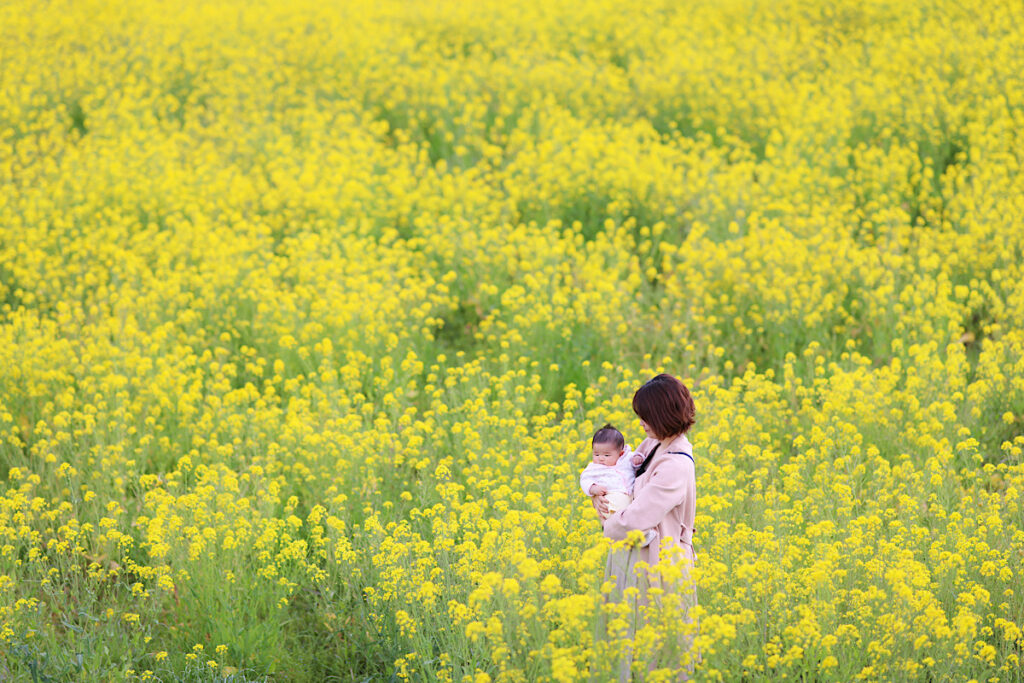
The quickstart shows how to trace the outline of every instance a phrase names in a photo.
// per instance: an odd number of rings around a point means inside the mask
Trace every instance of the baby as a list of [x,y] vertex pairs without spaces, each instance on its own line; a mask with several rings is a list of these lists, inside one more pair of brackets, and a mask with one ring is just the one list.
[[[592,438],[593,461],[582,471],[579,484],[588,496],[605,495],[609,506],[608,516],[623,509],[631,502],[636,469],[643,463],[642,454],[632,452],[622,433],[610,424],[606,424],[602,428],[596,431]],[[643,547],[650,543],[655,534],[654,530],[645,530]],[[608,517],[604,514],[601,518],[602,522]]]
[[585,494],[591,496],[605,494],[609,504],[609,515],[626,507],[631,501],[636,468],[642,463],[642,456],[631,451],[621,432],[609,423],[593,434],[592,441],[593,460],[583,471],[579,480]]

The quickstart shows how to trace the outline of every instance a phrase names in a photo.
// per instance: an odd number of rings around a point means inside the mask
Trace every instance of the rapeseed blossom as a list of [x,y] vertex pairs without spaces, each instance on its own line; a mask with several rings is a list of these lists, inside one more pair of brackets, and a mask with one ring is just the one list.
[[[630,650],[637,679],[671,680],[695,662],[697,680],[1019,680],[1024,623],[1024,464],[1024,137],[1024,11],[1019,3],[890,2],[547,2],[186,3],[6,3],[0,15],[0,471],[0,628],[4,669],[16,677],[154,680],[245,678],[502,682],[600,680]],[[632,638],[625,606],[604,602],[606,541],[575,481],[594,427],[612,421],[634,446],[643,435],[629,402],[640,383],[664,370],[690,385],[696,402],[698,606],[686,614],[664,593]],[[657,669],[646,666],[682,630],[696,645]],[[594,639],[599,614],[613,638]]]

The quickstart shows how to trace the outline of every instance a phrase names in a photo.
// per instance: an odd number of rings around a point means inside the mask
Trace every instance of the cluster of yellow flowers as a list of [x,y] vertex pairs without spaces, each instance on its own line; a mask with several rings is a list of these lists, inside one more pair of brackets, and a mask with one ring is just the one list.
[[[554,0],[119,3],[17,0],[0,8],[0,669],[16,677],[240,680],[570,681],[610,678],[625,647],[635,650],[637,679],[670,681],[699,653],[698,680],[1020,680],[1024,643],[1024,172],[1024,5],[1018,2]],[[691,386],[696,402],[698,648],[653,671],[644,661],[683,620],[666,607],[629,639],[624,616],[601,597],[607,543],[577,482],[594,428],[610,420],[636,445],[642,434],[629,403],[639,384],[665,370]],[[595,639],[597,618],[608,618],[610,639]]]

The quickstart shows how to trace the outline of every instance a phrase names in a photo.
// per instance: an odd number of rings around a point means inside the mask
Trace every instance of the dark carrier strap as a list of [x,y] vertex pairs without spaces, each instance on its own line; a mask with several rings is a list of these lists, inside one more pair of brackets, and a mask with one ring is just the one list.
[[669,451],[668,454],[681,454],[686,456],[691,459],[691,462],[695,463],[693,456],[689,453],[684,451]]

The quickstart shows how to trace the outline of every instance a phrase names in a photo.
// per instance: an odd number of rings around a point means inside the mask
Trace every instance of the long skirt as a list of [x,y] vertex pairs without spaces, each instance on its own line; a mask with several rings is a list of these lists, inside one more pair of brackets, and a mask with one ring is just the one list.
[[[591,673],[591,681],[618,681],[622,683],[645,680],[649,673],[660,670],[659,680],[688,681],[701,657],[694,645],[700,624],[691,611],[697,604],[697,591],[691,570],[696,558],[690,545],[679,545],[674,560],[666,558],[654,567],[648,567],[643,558],[648,553],[642,548],[613,548],[608,555],[604,578],[605,598],[596,620],[595,635],[595,660]],[[664,547],[660,554],[666,555]]]

